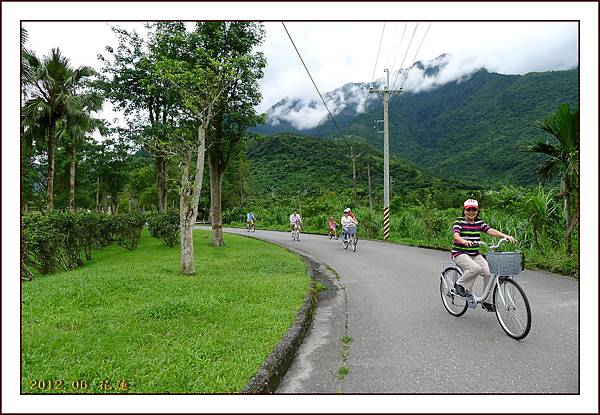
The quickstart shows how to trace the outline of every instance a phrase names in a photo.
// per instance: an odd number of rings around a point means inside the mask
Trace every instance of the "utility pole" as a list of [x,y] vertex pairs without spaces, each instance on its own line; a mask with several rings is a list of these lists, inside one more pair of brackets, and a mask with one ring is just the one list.
[[351,145],[351,155],[347,155],[347,157],[351,158],[352,162],[353,174],[353,191],[354,203],[355,209],[357,205],[356,186],[356,170],[355,166],[356,158],[360,157],[360,154],[355,155],[353,152],[353,148]]
[[368,165],[368,188],[369,204],[369,208],[372,213],[372,195],[371,180],[370,169],[370,165]]
[[387,84],[383,90],[377,90],[373,88],[369,88],[369,93],[382,93],[384,100],[384,240],[389,239],[389,221],[390,223],[389,214],[390,214],[389,209],[389,121],[388,110],[390,97],[390,93],[400,92],[402,90],[394,91],[389,91],[389,69],[385,69],[384,71],[387,75]]

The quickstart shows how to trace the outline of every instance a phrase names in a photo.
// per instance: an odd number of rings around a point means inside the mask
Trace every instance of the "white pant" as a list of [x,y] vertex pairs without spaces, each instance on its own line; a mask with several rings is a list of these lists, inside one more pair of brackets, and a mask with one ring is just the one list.
[[473,257],[466,254],[462,254],[454,258],[455,263],[463,270],[463,275],[458,279],[457,283],[463,286],[466,290],[471,291],[477,277],[482,273],[484,277],[484,287],[486,287],[490,279],[491,275],[487,261],[480,255]]

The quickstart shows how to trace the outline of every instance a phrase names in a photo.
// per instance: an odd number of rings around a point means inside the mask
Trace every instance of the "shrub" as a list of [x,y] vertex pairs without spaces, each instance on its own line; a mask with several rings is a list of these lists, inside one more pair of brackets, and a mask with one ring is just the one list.
[[63,244],[63,236],[49,219],[48,215],[43,213],[34,213],[22,217],[23,230],[21,234],[24,253],[23,257],[24,265],[36,269],[43,274],[56,272],[61,265],[61,260]]
[[141,237],[141,233],[146,221],[145,217],[139,213],[126,213],[128,214],[115,215],[112,217],[113,235],[115,241],[118,245],[130,250],[134,250],[138,245]]
[[178,211],[170,211],[166,212],[155,212],[147,217],[149,231],[152,236],[161,240],[169,247],[174,247],[179,240],[180,234],[180,220]]

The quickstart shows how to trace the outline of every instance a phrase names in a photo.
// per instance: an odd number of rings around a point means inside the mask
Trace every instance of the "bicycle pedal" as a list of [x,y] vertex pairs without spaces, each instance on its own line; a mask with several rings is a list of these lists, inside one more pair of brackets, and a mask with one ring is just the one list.
[[472,309],[475,309],[477,306],[477,302],[474,297],[473,294],[469,293],[467,295],[467,299],[468,307]]

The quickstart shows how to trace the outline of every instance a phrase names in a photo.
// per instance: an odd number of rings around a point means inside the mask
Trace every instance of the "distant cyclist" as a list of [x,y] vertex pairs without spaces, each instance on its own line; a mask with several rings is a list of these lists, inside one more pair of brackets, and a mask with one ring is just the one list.
[[247,214],[247,227],[249,228],[254,225],[256,220],[254,215],[252,211]]
[[346,208],[344,211],[344,215],[341,217],[340,221],[343,231],[343,239],[345,242],[348,238],[348,235],[352,233],[352,232],[356,233],[356,226],[358,223],[356,219],[350,214],[351,212],[350,208]]
[[337,232],[336,230],[337,224],[333,217],[329,217],[328,224],[329,235],[330,235],[337,239]]
[[300,216],[296,210],[294,210],[294,211],[290,216],[289,218],[291,231],[293,232],[294,231],[294,227],[297,226],[299,231],[300,229],[301,231],[302,224],[302,220]]

